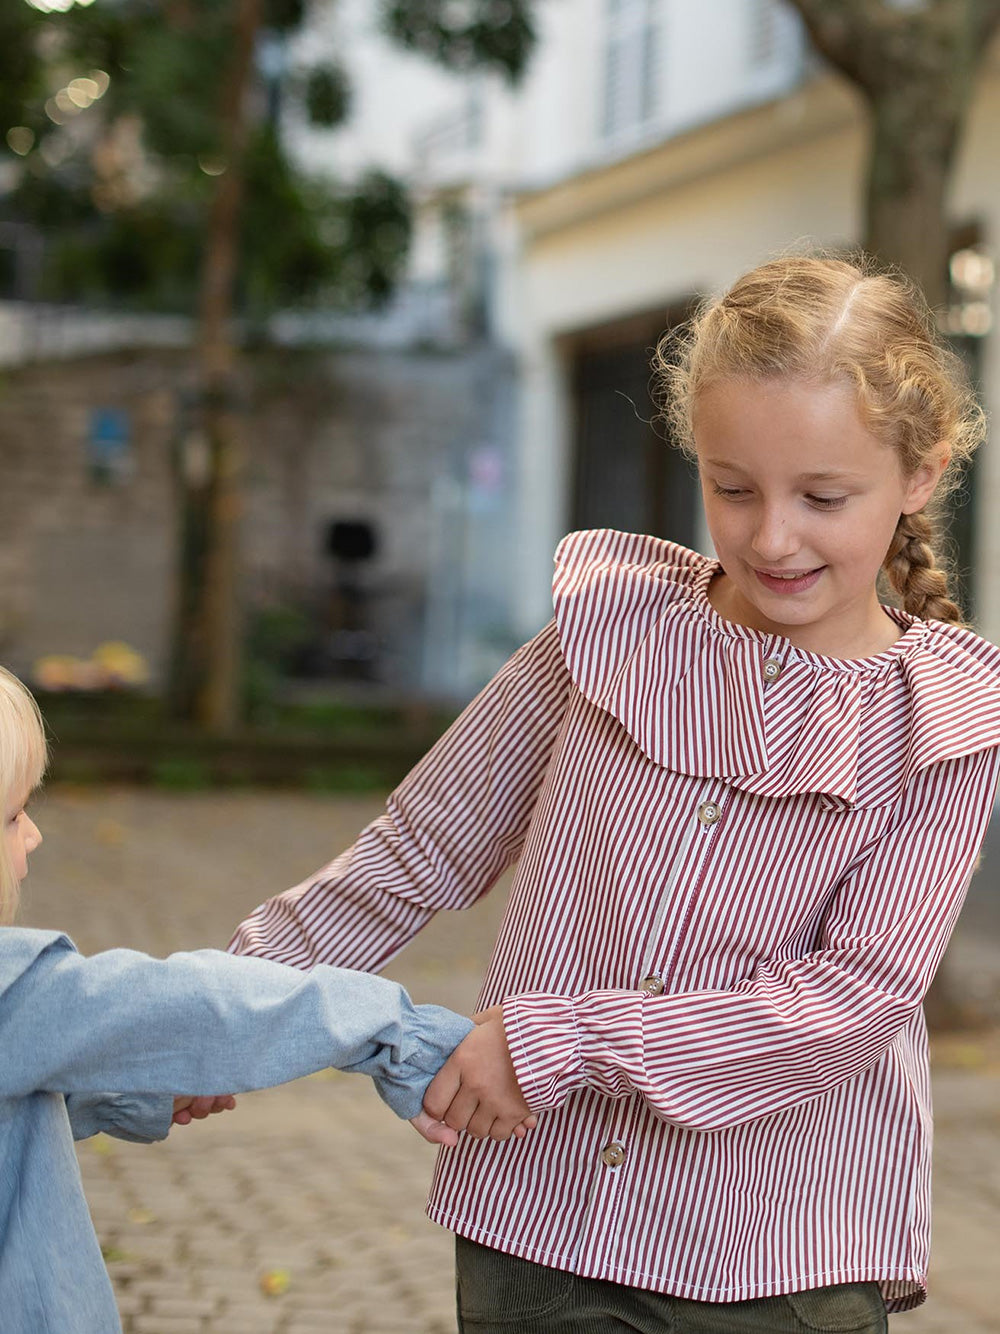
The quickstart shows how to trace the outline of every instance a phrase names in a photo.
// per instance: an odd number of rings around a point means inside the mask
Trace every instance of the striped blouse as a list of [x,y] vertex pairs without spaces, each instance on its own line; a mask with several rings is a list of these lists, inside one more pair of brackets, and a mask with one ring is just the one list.
[[738,1301],[842,1282],[878,1280],[890,1311],[923,1301],[928,1252],[931,1121],[926,1038],[921,1003],[958,913],[988,820],[1000,764],[1000,651],[969,631],[892,612],[902,635],[889,650],[861,660],[830,659],[719,618],[706,597],[719,563],[659,539],[599,530],[571,535],[558,549],[554,622],[520,650],[390,797],[386,814],[364,830],[353,847],[301,885],[261,906],[238,930],[232,948],[307,968],[320,961],[378,970],[439,910],[468,907],[516,860],[511,896],[479,1005],[502,1004],[516,1074],[539,1125],[523,1142],[464,1141],[438,1157],[429,1216],[473,1240],[553,1267],[697,1300]]

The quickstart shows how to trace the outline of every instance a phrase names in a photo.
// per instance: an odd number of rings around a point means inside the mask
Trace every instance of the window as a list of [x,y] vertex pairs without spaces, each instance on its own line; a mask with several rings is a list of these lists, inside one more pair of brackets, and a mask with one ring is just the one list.
[[770,64],[778,54],[780,35],[776,0],[752,0],[749,18],[749,44],[748,56],[751,67],[756,68]]
[[606,0],[606,38],[604,72],[604,94],[601,130],[604,137],[611,138],[628,131],[638,129],[656,119],[663,107],[662,74],[664,59],[662,0]]

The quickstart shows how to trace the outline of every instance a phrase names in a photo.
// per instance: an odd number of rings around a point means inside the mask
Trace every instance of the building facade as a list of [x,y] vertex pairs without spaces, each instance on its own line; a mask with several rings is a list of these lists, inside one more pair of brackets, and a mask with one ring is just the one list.
[[[360,114],[338,137],[345,145],[366,143],[411,180],[419,205],[414,277],[425,284],[444,281],[462,287],[485,335],[510,351],[517,369],[513,527],[508,535],[511,623],[515,638],[531,633],[547,616],[551,551],[562,532],[598,523],[654,531],[704,547],[692,471],[665,443],[649,393],[649,358],[657,339],[703,294],[725,287],[739,272],[796,243],[850,247],[861,234],[867,131],[861,102],[843,81],[821,68],[791,7],[777,0],[572,0],[556,5],[539,0],[539,46],[523,84],[513,91],[492,77],[458,80],[424,69],[420,94],[412,84],[405,118]],[[992,324],[992,239],[1000,205],[1000,178],[990,144],[1000,102],[1000,64],[990,60],[973,103],[952,194],[957,276],[953,324],[989,408],[1000,395],[1000,368]],[[1000,583],[988,576],[1000,563],[1000,531],[982,519],[1000,496],[1000,462],[987,447],[964,491],[953,525],[976,618],[987,635],[1000,636]],[[381,51],[381,90],[403,78],[408,60],[382,45],[365,6],[349,3],[356,38]]]

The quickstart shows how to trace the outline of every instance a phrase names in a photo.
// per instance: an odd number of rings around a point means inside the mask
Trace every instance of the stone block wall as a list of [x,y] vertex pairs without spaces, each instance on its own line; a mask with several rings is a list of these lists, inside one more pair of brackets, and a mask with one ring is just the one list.
[[[358,571],[366,615],[379,646],[374,680],[393,688],[462,694],[477,685],[506,650],[507,596],[503,562],[494,546],[509,539],[512,369],[496,351],[482,349],[459,354],[355,350],[339,352],[270,351],[246,357],[242,373],[248,451],[242,536],[245,601],[249,608],[292,603],[316,617],[318,634],[335,626],[337,570],[325,548],[329,526],[335,520],[368,521],[376,532],[376,552]],[[157,680],[166,670],[173,610],[176,543],[174,459],[192,444],[188,426],[192,379],[187,355],[162,348],[47,362],[5,372],[0,385],[0,660],[25,674],[40,655],[64,652],[86,657],[103,641],[122,638],[146,656]],[[127,422],[127,445],[116,454],[115,423]]]

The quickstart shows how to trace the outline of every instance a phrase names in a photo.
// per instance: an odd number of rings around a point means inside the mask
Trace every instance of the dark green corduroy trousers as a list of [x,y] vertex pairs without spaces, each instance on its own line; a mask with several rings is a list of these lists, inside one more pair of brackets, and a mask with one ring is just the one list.
[[878,1287],[873,1283],[852,1283],[738,1303],[711,1303],[690,1301],[592,1278],[582,1278],[493,1250],[459,1237],[456,1241],[458,1297],[458,1327],[461,1334],[659,1334],[869,1334],[886,1334],[886,1313]]

